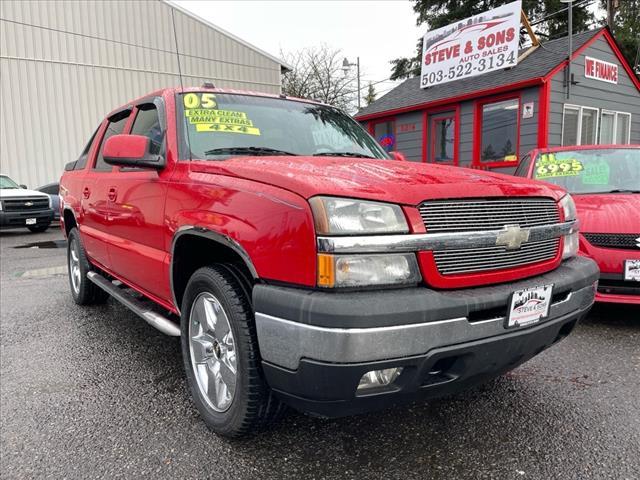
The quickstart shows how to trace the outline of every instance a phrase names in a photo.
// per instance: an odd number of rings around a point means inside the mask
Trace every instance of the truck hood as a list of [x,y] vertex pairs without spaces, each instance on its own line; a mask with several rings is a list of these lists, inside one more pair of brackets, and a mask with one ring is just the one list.
[[564,195],[564,191],[556,186],[523,178],[462,168],[400,161],[349,158],[288,156],[258,157],[235,157],[221,162],[195,160],[191,162],[191,170],[197,172],[226,175],[253,180],[286,189],[307,198],[317,195],[343,196],[412,205],[417,205],[425,200],[448,198],[522,196],[541,196],[559,199]]
[[574,194],[572,196],[576,204],[581,231],[589,233],[612,233],[635,234],[639,233],[640,217],[640,194]]
[[6,189],[2,188],[4,189],[0,189],[0,198],[12,198],[35,197],[48,197],[48,195],[42,192],[37,191],[28,189]]

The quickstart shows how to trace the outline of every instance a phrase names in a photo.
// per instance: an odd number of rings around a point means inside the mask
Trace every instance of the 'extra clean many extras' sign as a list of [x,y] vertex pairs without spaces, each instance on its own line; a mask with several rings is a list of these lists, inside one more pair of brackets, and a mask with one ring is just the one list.
[[618,84],[618,65],[587,56],[585,58],[585,77],[615,84]]
[[482,74],[496,70],[515,66],[517,62],[521,9],[521,1],[519,0],[441,28],[426,33],[423,40],[423,49],[421,79],[421,87],[424,88]]

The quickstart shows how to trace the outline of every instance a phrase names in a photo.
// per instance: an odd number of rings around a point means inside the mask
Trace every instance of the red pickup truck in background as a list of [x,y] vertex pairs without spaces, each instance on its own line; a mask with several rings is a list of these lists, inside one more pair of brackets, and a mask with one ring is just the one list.
[[187,380],[195,404],[207,425],[220,435],[243,435],[275,418],[285,404],[316,415],[332,417],[376,409],[409,400],[434,398],[464,389],[515,368],[568,334],[593,303],[598,271],[594,261],[576,256],[578,228],[573,200],[560,188],[540,182],[457,168],[395,161],[352,119],[333,107],[288,97],[207,88],[167,89],[149,94],[110,113],[97,129],[78,161],[68,164],[61,180],[62,227],[68,238],[69,281],[73,298],[81,306],[115,297],[160,331],[180,337]]

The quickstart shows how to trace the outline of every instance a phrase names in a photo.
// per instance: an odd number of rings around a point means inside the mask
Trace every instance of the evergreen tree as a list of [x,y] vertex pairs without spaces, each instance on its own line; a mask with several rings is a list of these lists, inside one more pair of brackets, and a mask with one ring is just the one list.
[[[512,0],[414,0],[413,8],[417,16],[417,26],[423,25],[430,30],[436,29],[466,18],[511,2]],[[422,46],[421,37],[416,44],[416,54],[412,57],[391,59],[392,70],[391,79],[396,80],[419,75],[421,68]],[[523,0],[523,8],[531,22],[567,7],[559,0]],[[548,19],[544,22],[535,26],[536,32],[544,38],[555,38],[567,33],[568,14],[564,12]],[[587,5],[578,5],[573,8],[573,32],[580,32],[588,29],[593,21],[593,16],[588,10]],[[638,3],[639,0],[624,0],[626,1]]]
[[[615,13],[612,28],[614,36],[619,44],[624,55],[633,68],[640,68],[637,64],[640,60],[640,0],[626,0],[618,2],[618,8]],[[601,7],[606,9],[607,4],[606,0],[600,0]]]
[[376,95],[377,95],[373,86],[371,82],[369,82],[368,89],[366,94],[364,98],[364,101],[367,106],[374,102],[376,99]]

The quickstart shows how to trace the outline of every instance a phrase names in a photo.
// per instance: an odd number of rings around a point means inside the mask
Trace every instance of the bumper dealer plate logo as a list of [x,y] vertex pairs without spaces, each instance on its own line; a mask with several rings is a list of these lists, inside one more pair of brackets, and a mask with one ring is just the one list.
[[496,238],[496,246],[504,246],[508,250],[517,250],[521,248],[522,244],[528,241],[530,233],[529,229],[521,229],[519,225],[505,225]]

